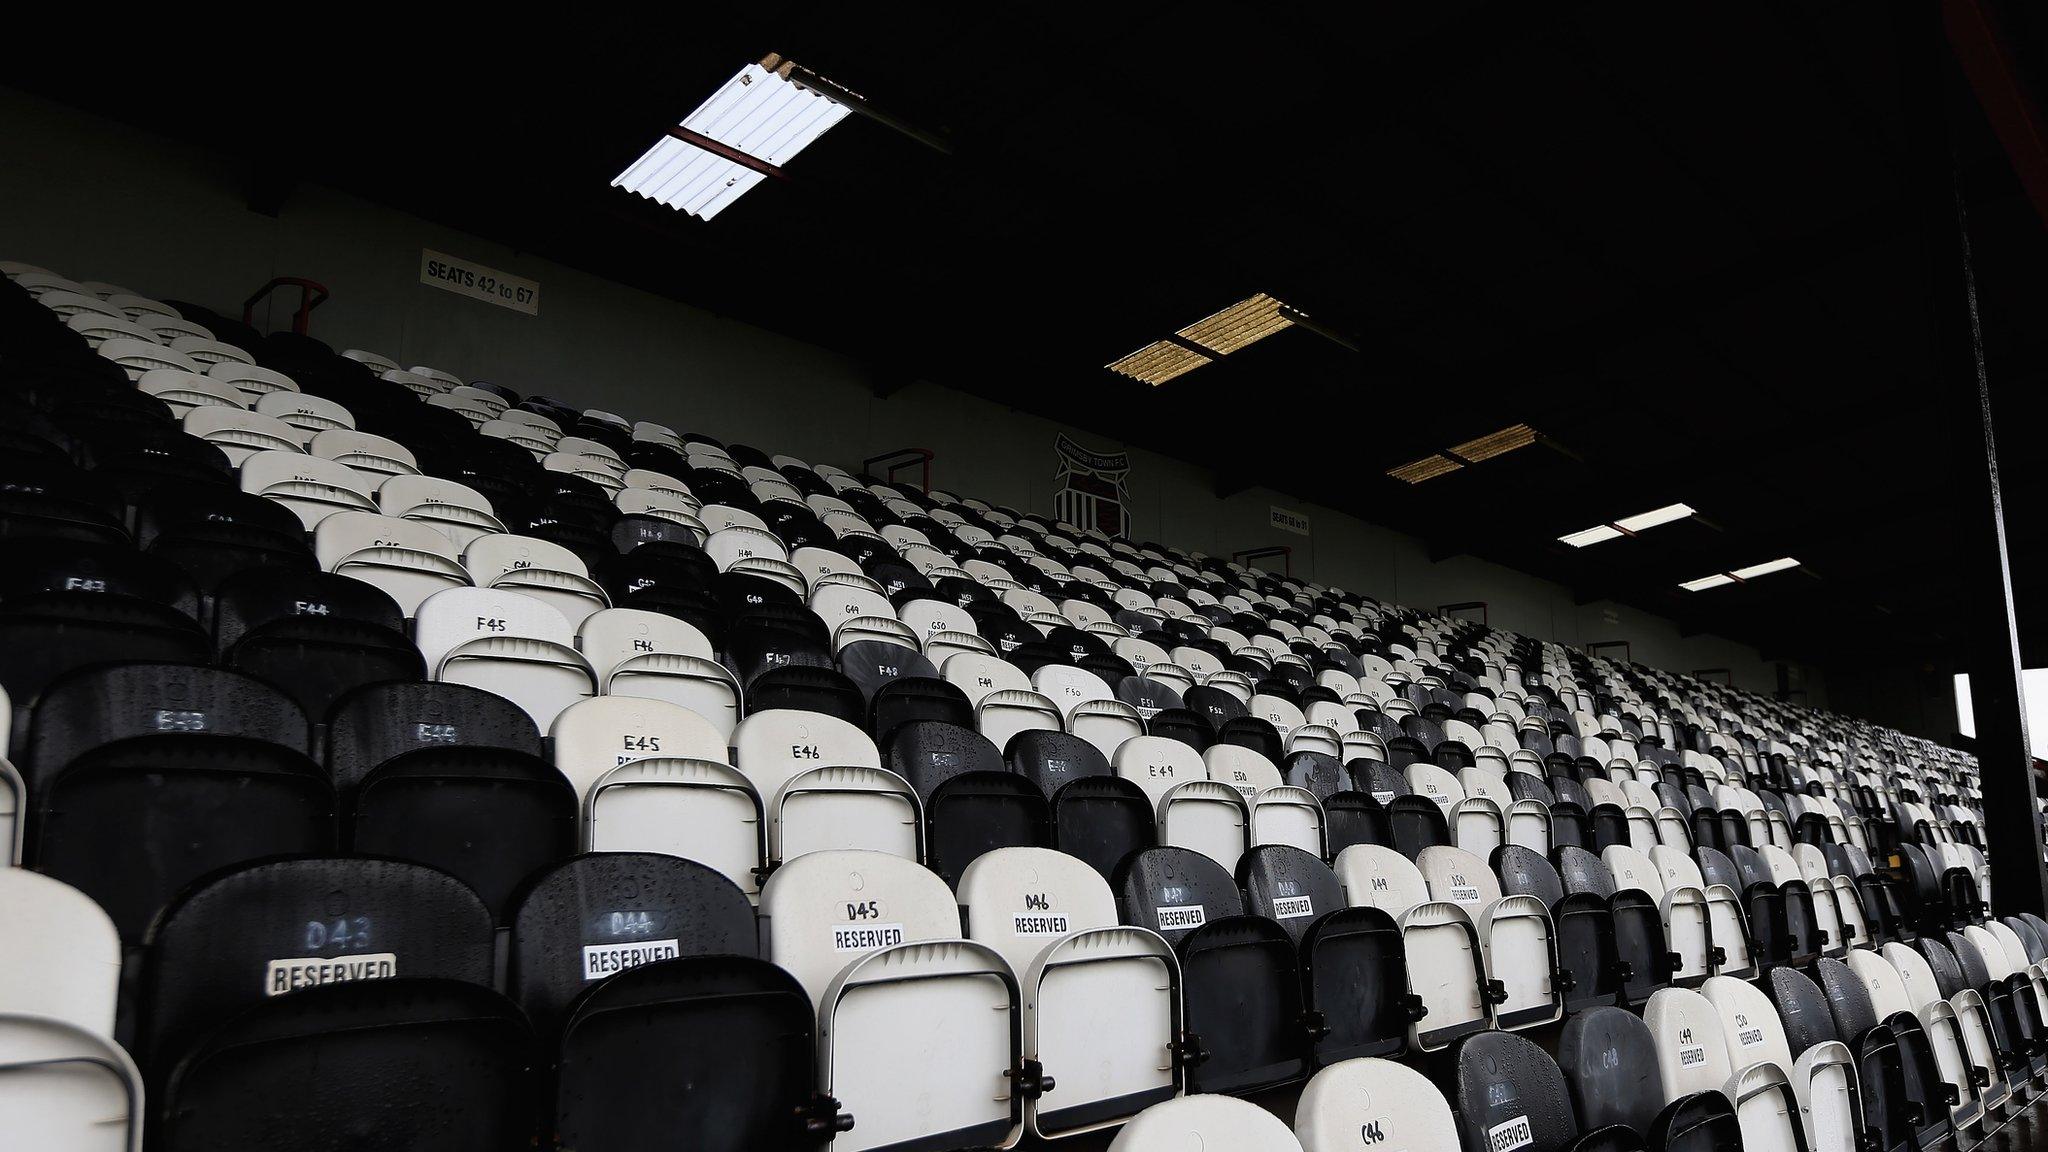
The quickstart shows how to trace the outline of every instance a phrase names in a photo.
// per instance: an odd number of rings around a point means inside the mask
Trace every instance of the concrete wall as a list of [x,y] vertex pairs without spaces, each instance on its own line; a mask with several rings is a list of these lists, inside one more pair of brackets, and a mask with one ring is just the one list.
[[[1042,514],[1051,512],[1054,437],[1063,430],[1091,448],[1116,449],[1114,442],[949,389],[921,384],[876,400],[854,364],[833,352],[605,280],[325,188],[302,186],[273,218],[246,209],[244,163],[0,88],[0,258],[32,262],[77,279],[108,280],[149,295],[189,300],[232,314],[243,297],[276,274],[317,278],[334,293],[316,315],[314,334],[337,346],[370,348],[406,364],[423,364],[802,458],[851,466],[869,455],[910,444],[937,450],[936,486]],[[1571,646],[1622,639],[1634,660],[1679,672],[1726,668],[1737,686],[1766,694],[1779,688],[1778,668],[1747,646],[1713,636],[1682,637],[1671,621],[1616,604],[1577,605],[1563,586],[1466,556],[1433,563],[1419,540],[1255,487],[1219,502],[1206,467],[1134,449],[1129,479],[1135,535],[1214,554],[1270,544],[1292,545],[1294,573],[1418,608],[1485,600],[1491,624]],[[420,283],[421,249],[430,248],[540,282],[540,314],[528,316]],[[722,268],[678,268],[678,292],[713,299]],[[1275,504],[1311,517],[1313,535],[1304,538],[1269,526],[1267,509]],[[1787,671],[1807,703],[1826,706],[1820,675],[1796,665]]]

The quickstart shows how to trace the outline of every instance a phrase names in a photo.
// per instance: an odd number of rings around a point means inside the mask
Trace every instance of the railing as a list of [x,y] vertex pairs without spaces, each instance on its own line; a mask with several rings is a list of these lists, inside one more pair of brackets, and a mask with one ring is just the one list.
[[281,287],[298,287],[302,292],[299,307],[293,314],[292,331],[300,335],[307,334],[312,311],[328,299],[329,293],[325,286],[309,279],[294,277],[276,277],[269,281],[244,302],[242,322],[253,326],[256,305]]
[[1588,656],[1599,655],[1604,652],[1619,648],[1623,653],[1621,659],[1623,663],[1632,663],[1632,650],[1630,642],[1623,640],[1589,642],[1583,647]]
[[1472,601],[1438,605],[1436,611],[1440,614],[1447,616],[1462,612],[1470,612],[1474,610],[1478,611],[1478,620],[1483,624],[1488,624],[1488,603],[1483,601]]
[[862,471],[872,476],[878,475],[874,469],[879,465],[886,465],[886,471],[879,474],[881,481],[892,485],[898,482],[896,478],[899,471],[915,466],[921,468],[920,491],[928,495],[931,487],[931,465],[935,455],[931,449],[908,447],[890,451],[865,459],[862,463]]

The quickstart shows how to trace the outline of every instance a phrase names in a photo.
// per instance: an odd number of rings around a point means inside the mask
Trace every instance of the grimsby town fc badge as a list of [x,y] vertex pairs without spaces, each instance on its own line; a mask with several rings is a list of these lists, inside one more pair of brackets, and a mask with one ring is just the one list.
[[1129,470],[1128,453],[1101,453],[1083,447],[1061,433],[1054,444],[1058,461],[1054,510],[1058,519],[1084,529],[1095,529],[1114,537],[1129,536],[1129,494],[1124,482]]

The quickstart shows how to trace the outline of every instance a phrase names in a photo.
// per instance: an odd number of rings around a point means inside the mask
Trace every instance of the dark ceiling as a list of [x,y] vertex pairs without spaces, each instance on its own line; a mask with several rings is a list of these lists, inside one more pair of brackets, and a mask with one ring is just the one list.
[[[2048,369],[2048,239],[1966,86],[1941,72],[1938,27],[1914,5],[1746,0],[1705,5],[1430,3],[1403,5],[1192,4],[906,8],[755,3],[728,17],[701,8],[553,18],[509,32],[479,26],[253,27],[266,42],[231,54],[273,66],[152,66],[166,40],[94,46],[89,77],[62,59],[27,65],[23,86],[250,158],[254,198],[285,196],[299,179],[334,184],[535,252],[850,353],[870,366],[879,392],[928,379],[1214,467],[1221,492],[1261,484],[1423,536],[1437,554],[1471,553],[1790,656],[1826,663],[1951,649],[1958,605],[1979,585],[1957,536],[1962,475],[1951,462],[1954,361],[1938,354],[1927,251],[1947,137],[1970,204],[1990,374],[2007,432],[2007,506],[2021,606],[2048,605],[2048,457],[2031,443]],[[608,180],[741,65],[775,51],[950,143],[950,155],[855,116],[708,225],[608,187]],[[1293,330],[1155,389],[1106,373],[1108,361],[1257,290],[1272,293],[1356,341],[1358,351]],[[1553,441],[1410,488],[1385,469],[1519,421]],[[1557,535],[1682,499],[1702,518],[1574,553]],[[1693,595],[1676,582],[1788,554],[1807,570]],[[2012,4],[2020,70],[2043,77],[2044,18]]]

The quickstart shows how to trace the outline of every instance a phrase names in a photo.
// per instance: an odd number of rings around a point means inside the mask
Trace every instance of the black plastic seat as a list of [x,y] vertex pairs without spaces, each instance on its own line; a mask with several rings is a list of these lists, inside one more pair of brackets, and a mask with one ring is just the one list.
[[1298,945],[1310,925],[1319,917],[1345,905],[1342,886],[1329,866],[1313,854],[1289,845],[1257,845],[1240,856],[1236,874],[1249,913],[1276,921]]
[[[55,444],[46,444],[44,453],[33,457],[18,453],[0,454],[0,541],[10,546],[22,541],[83,543],[118,548],[133,546],[124,520],[125,502],[122,494],[74,466]],[[41,419],[25,409],[7,415]],[[69,438],[53,426],[48,430],[60,438]]]
[[437,748],[501,749],[525,757],[540,759],[543,744],[533,721],[522,707],[496,694],[467,685],[434,682],[375,684],[356,690],[338,701],[329,715],[326,762],[336,788],[345,796],[380,766],[406,753]]
[[1577,1014],[1566,1020],[1558,1039],[1557,1062],[1567,1084],[1578,1122],[1589,1131],[1622,1125],[1637,1134],[1638,1139],[1647,1136],[1664,1104],[1665,1094],[1652,1033],[1640,1017],[1622,1008],[1602,1005]]
[[748,714],[779,709],[811,712],[834,717],[861,728],[866,722],[866,703],[857,687],[847,678],[829,667],[792,665],[762,670],[747,681],[744,696]]
[[[591,985],[570,1009],[558,1051],[553,1130],[561,1147],[587,1152],[635,1152],[672,1144],[708,1152],[749,1152],[816,1146],[846,1119],[819,1105],[817,1094],[815,1015],[809,995],[785,970],[750,955],[702,955],[657,962],[628,970]],[[650,1050],[664,1054],[653,1066],[646,1059]]]
[[309,573],[319,570],[298,515],[275,501],[215,484],[186,484],[150,493],[137,512],[137,543],[151,555],[177,565],[190,576],[204,595],[210,596],[222,580],[234,574],[262,567]]
[[1340,791],[1324,800],[1325,835],[1330,857],[1333,861],[1344,848],[1357,844],[1371,844],[1394,847],[1394,840],[1390,815],[1382,804],[1370,794],[1358,791]]
[[1408,1031],[1422,1009],[1421,1000],[1409,992],[1405,945],[1396,920],[1385,910],[1362,906],[1335,908],[1314,918],[1296,939],[1305,1007],[1309,1015],[1313,1060],[1320,1067],[1356,1057],[1393,1057],[1406,1051]]
[[516,1007],[492,990],[455,980],[405,977],[328,985],[264,1001],[228,1019],[180,1062],[157,1106],[159,1146],[167,1152],[217,1152],[222,1149],[264,1149],[268,1152],[356,1152],[368,1148],[479,1151],[525,1147],[530,1138],[535,1076],[531,1033]]
[[347,858],[308,857],[262,862],[220,873],[184,893],[151,930],[145,969],[141,1060],[159,1082],[176,1060],[226,1015],[321,984],[406,977],[447,978],[490,988],[494,938],[490,915],[471,890],[443,872],[403,862]]
[[1177,740],[1203,753],[1214,741],[1213,729],[1205,717],[1187,707],[1163,709],[1145,720],[1146,734]]
[[1615,1002],[1624,990],[1624,974],[1634,976],[1619,950],[1612,902],[1616,893],[1612,878],[1599,858],[1585,849],[1567,845],[1554,848],[1553,855],[1563,895],[1551,909],[1557,935],[1557,952],[1568,1014]]
[[415,748],[382,761],[342,796],[345,844],[356,854],[406,860],[446,871],[474,889],[500,924],[507,923],[518,891],[531,875],[575,853],[582,833],[575,787],[551,763],[535,754],[506,748],[463,744],[436,744]]
[[306,755],[310,732],[303,712],[280,691],[239,673],[186,665],[134,664],[80,670],[50,685],[35,703],[22,766],[31,797],[29,860],[33,866],[86,892],[113,918],[125,941],[138,941],[158,910],[189,882],[216,869],[271,855],[332,852],[336,846],[335,792],[324,771]]
[[1107,777],[1112,775],[1112,769],[1102,751],[1086,740],[1068,733],[1045,729],[1033,729],[1020,732],[1011,737],[1004,751],[1004,759],[1011,771],[1030,780],[1050,797],[1071,781],[1086,777]]
[[1414,861],[1425,847],[1450,845],[1452,841],[1443,809],[1433,799],[1411,794],[1395,797],[1386,807],[1396,849]]
[[1326,753],[1304,749],[1289,754],[1281,766],[1282,776],[1286,784],[1308,790],[1321,802],[1350,787],[1351,782],[1349,774],[1337,758]]
[[1672,1102],[1658,1113],[1647,1135],[1647,1146],[1657,1152],[1742,1152],[1743,1145],[1739,1119],[1732,1104],[1721,1091],[1708,1091],[1684,1096]]
[[1813,979],[1795,968],[1782,966],[1773,970],[1759,985],[1771,1000],[1778,1013],[1790,1051],[1795,1058],[1816,1044],[1841,1040],[1827,996]]
[[239,573],[220,582],[215,594],[215,641],[222,665],[260,678],[292,695],[309,717],[324,718],[335,701],[356,687],[386,681],[417,681],[426,678],[421,653],[404,632],[405,616],[387,594],[373,585],[346,576],[264,567]]
[[1156,814],[1149,798],[1137,782],[1110,775],[1079,776],[1060,786],[1051,796],[1053,848],[1083,860],[1107,879],[1112,879],[1121,862],[1137,851],[1152,848],[1157,842]]
[[1034,781],[1010,771],[995,746],[971,727],[931,720],[916,720],[895,727],[882,750],[883,766],[908,781],[919,796],[926,817],[926,867],[955,885],[969,864],[985,852],[1004,847],[1047,847],[1051,839],[1051,813],[1047,798]]
[[972,728],[975,723],[974,709],[963,691],[943,679],[912,676],[905,676],[880,686],[874,693],[869,704],[868,728],[878,741],[885,741],[891,732],[903,724],[918,721],[938,721]]
[[1451,1099],[1464,1152],[1503,1152],[1507,1149],[1529,1148],[1536,1152],[1560,1152],[1578,1137],[1580,1130],[1562,1073],[1546,1052],[1518,1034],[1503,1032],[1476,1032],[1460,1040],[1451,1055],[1455,1071]]
[[521,896],[513,923],[506,987],[543,1036],[553,1036],[570,1004],[593,982],[633,968],[683,956],[721,955],[758,957],[759,945],[753,907],[740,887],[710,867],[680,857],[626,852],[582,854],[535,876]]

